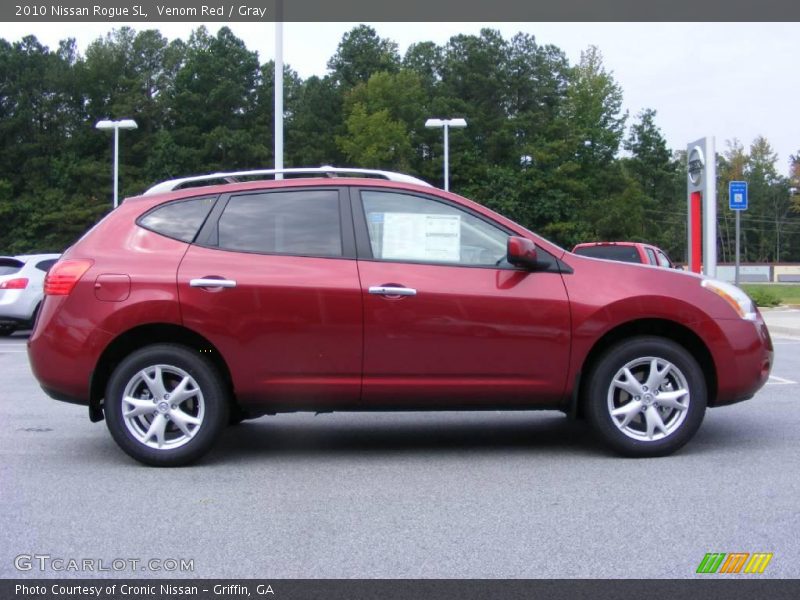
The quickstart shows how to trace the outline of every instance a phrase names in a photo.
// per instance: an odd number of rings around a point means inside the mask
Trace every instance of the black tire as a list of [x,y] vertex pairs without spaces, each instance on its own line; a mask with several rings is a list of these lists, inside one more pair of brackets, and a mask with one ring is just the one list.
[[16,331],[16,327],[13,325],[0,325],[0,337],[7,337],[11,335]]
[[240,424],[248,418],[246,414],[238,405],[234,404],[229,407],[229,411],[228,426],[235,426]]
[[[194,462],[209,451],[228,422],[229,404],[226,389],[213,364],[191,349],[179,345],[159,344],[137,350],[124,359],[114,371],[107,385],[104,406],[107,427],[120,448],[133,458],[147,465],[166,467],[181,466]],[[125,409],[140,413],[128,418],[123,415]],[[178,381],[187,385],[188,391],[180,391]],[[122,400],[127,394],[136,404]],[[160,396],[158,380],[166,394]],[[153,381],[147,384],[144,374]],[[152,412],[148,403],[152,400]]]
[[36,307],[32,314],[29,324],[29,328],[32,329],[34,328],[39,312],[41,308],[41,301]]
[[[633,457],[652,457],[669,455],[682,447],[694,436],[703,420],[707,403],[707,388],[704,375],[696,360],[685,348],[670,340],[658,337],[642,336],[623,341],[606,350],[595,364],[589,375],[585,389],[585,412],[594,430],[605,443],[622,455]],[[631,382],[623,369],[627,366],[635,381]],[[656,361],[655,375],[650,379],[654,357]],[[659,384],[655,389],[649,389],[648,382]],[[686,406],[682,409],[677,408],[676,403]],[[659,381],[663,371],[663,381]]]

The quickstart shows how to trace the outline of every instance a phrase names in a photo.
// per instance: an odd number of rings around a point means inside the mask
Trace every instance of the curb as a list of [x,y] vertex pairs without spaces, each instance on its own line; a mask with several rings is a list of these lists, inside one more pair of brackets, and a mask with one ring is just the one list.
[[773,326],[768,324],[767,326],[771,336],[775,335],[780,336],[786,336],[794,338],[800,339],[800,329],[796,328],[779,326]]

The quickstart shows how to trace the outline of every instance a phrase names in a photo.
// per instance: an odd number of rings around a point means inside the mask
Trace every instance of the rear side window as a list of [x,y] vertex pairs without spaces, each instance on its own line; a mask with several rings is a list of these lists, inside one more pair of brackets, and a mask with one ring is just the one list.
[[159,206],[139,219],[139,225],[162,235],[185,242],[191,243],[208,215],[215,201],[215,197],[205,197],[182,201],[172,202]]
[[635,263],[641,263],[640,257],[635,247],[629,246],[597,246],[585,247],[576,249],[574,253],[583,256]]
[[23,262],[16,259],[10,258],[0,258],[0,275],[8,275],[13,274],[17,272],[24,266]]
[[218,222],[219,247],[230,250],[259,253],[327,257],[339,257],[343,256],[338,190],[300,190],[283,192],[271,192],[234,196],[229,201]]

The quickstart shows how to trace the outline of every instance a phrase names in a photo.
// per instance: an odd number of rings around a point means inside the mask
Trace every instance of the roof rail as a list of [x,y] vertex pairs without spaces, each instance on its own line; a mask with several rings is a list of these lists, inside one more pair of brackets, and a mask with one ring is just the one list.
[[327,165],[319,167],[251,170],[247,171],[222,172],[186,177],[164,181],[149,188],[143,195],[153,195],[178,190],[188,184],[208,181],[223,180],[229,183],[239,182],[243,178],[259,177],[264,178],[278,174],[299,175],[323,175],[329,177],[334,177],[340,175],[360,175],[377,177],[392,181],[415,184],[432,187],[429,183],[409,175],[388,171],[353,168],[342,168]]

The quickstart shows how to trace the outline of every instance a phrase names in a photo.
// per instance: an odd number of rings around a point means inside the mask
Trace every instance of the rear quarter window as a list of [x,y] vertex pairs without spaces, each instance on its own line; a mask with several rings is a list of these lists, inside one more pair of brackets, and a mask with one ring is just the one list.
[[46,272],[56,263],[58,259],[47,259],[36,263],[35,268],[44,272]]
[[189,243],[193,242],[199,230],[205,221],[217,197],[204,197],[180,201],[170,202],[152,209],[138,220],[138,224],[145,228],[168,237]]

